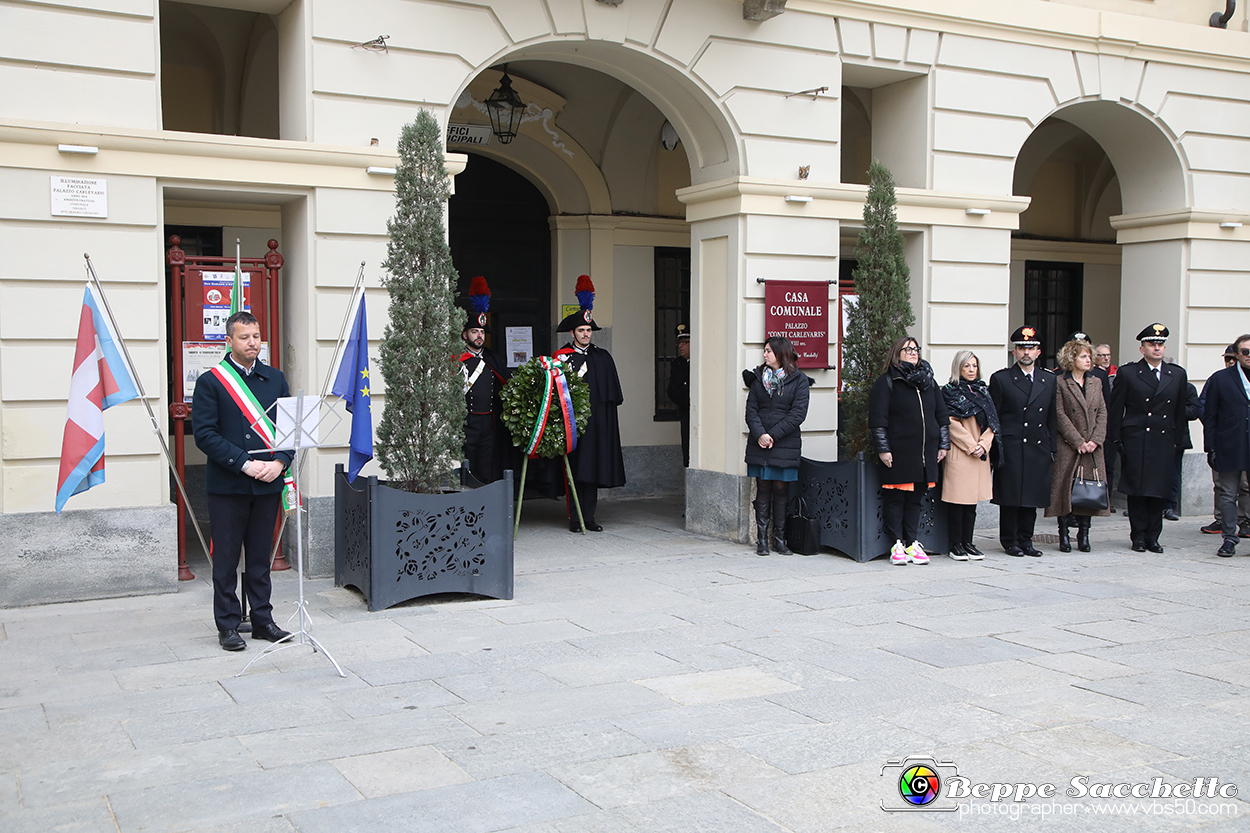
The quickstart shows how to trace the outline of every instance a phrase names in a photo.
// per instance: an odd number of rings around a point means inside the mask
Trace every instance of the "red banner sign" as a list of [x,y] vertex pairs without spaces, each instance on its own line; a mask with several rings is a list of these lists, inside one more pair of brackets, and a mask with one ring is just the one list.
[[829,316],[829,286],[826,282],[767,280],[765,284],[765,339],[777,336],[788,338],[797,353],[799,368],[828,368]]

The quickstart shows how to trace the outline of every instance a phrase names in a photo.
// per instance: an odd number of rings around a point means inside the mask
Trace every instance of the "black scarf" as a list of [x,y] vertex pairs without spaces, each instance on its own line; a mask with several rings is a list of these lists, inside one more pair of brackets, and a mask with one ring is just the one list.
[[920,391],[924,391],[934,384],[932,367],[922,359],[915,364],[901,360],[896,369],[898,376],[908,385]]
[[999,418],[985,382],[981,381],[969,382],[961,378],[942,387],[942,392],[950,416],[962,420],[975,415],[979,429],[983,430],[987,427],[997,435],[1001,432]]

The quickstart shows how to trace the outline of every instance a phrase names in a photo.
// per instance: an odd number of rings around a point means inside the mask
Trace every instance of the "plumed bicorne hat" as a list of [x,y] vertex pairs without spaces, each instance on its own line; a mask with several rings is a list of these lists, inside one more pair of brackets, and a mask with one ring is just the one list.
[[470,286],[469,299],[472,310],[468,315],[464,327],[464,331],[473,328],[480,328],[487,333],[491,332],[487,324],[491,294],[487,282],[483,276],[477,276],[472,279]]
[[578,299],[580,310],[565,317],[556,328],[558,332],[570,332],[579,327],[589,325],[594,332],[603,329],[594,322],[592,314],[595,292],[593,283],[588,275],[580,275],[575,286],[575,293]]

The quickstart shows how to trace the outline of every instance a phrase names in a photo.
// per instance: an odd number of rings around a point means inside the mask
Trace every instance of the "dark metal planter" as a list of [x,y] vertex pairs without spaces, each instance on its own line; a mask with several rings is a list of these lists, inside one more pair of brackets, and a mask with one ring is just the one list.
[[[880,482],[880,470],[877,464],[867,462],[862,454],[852,461],[825,462],[801,458],[797,493],[806,501],[808,511],[820,521],[821,545],[838,550],[861,562],[866,562],[888,552],[893,541],[887,540],[883,530],[882,513],[883,492]],[[918,531],[919,542],[929,553],[945,553],[949,545],[946,514],[938,498],[941,492],[939,487],[928,490],[925,496]]]
[[383,610],[401,602],[431,594],[455,592],[512,600],[514,592],[512,521],[513,494],[512,473],[506,471],[504,479],[479,488],[436,495],[413,494],[388,487],[375,477],[361,478],[349,485],[341,463],[335,472],[335,586],[355,586],[365,597],[369,611]]

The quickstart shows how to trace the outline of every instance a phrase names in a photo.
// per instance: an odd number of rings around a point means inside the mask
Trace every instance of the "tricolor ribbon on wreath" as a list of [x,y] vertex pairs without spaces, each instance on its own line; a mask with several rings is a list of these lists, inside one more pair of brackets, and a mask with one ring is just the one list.
[[[225,358],[222,362],[213,367],[211,371],[223,385],[248,422],[255,427],[261,439],[269,450],[274,450],[276,431],[273,423],[229,359]],[[285,513],[292,513],[301,505],[300,496],[293,476],[288,468],[283,474],[282,508]]]
[[571,393],[565,371],[565,364],[550,357],[539,357],[539,362],[545,373],[545,389],[538,408],[538,413],[530,439],[525,450],[526,457],[534,457],[544,434],[550,417],[554,400],[559,409],[559,413],[565,429],[565,454],[571,453],[577,446],[577,428]]

